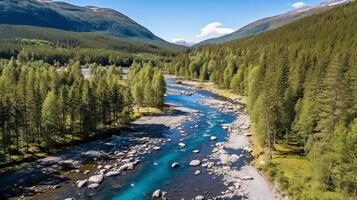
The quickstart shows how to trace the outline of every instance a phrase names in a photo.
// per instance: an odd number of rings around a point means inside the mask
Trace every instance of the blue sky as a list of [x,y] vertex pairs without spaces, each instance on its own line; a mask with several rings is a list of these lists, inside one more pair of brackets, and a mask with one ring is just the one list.
[[230,0],[60,0],[70,3],[83,6],[89,5],[114,9],[126,15],[147,28],[160,37],[171,42],[176,39],[181,39],[191,42],[197,42],[208,38],[215,37],[231,32],[251,22],[265,17],[283,13],[305,5],[314,5],[322,2],[324,0]]

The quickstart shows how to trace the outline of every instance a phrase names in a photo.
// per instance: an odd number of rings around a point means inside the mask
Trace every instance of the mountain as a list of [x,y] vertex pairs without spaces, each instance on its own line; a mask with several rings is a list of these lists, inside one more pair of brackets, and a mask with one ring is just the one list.
[[177,40],[173,42],[174,44],[182,46],[189,47],[195,44],[194,42],[187,42],[184,40]]
[[158,42],[154,43],[145,42],[138,40],[133,40],[107,36],[99,33],[81,32],[74,32],[51,28],[47,28],[35,26],[0,24],[0,57],[2,56],[1,52],[6,52],[9,47],[13,51],[18,52],[25,47],[29,45],[33,47],[45,44],[54,47],[67,48],[71,49],[76,48],[97,49],[101,49],[132,53],[159,53],[161,54],[174,53],[184,48],[173,44],[160,43]]
[[171,44],[167,42],[155,35],[147,29],[123,14],[112,9],[94,7],[92,6],[82,7],[62,2],[58,2],[47,0],[0,0],[0,24],[21,25],[27,25],[59,29],[67,31],[80,32],[93,32],[124,39],[136,40],[148,42],[159,43],[170,45]]
[[219,44],[233,40],[239,39],[262,33],[271,30],[273,30],[280,27],[298,20],[304,18],[304,17],[313,15],[325,10],[332,8],[338,5],[354,1],[355,0],[328,0],[316,6],[306,6],[292,11],[287,13],[271,17],[264,18],[247,25],[240,29],[230,34],[225,35],[220,37],[205,40],[193,46],[198,46],[208,44]]

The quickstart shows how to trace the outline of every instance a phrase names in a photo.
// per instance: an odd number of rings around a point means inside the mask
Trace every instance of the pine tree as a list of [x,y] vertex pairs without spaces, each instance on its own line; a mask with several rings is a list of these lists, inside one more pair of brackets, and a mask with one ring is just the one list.
[[319,99],[320,105],[320,115],[319,113],[320,120],[317,127],[323,134],[327,134],[331,135],[337,125],[339,119],[343,119],[345,114],[347,110],[346,105],[347,107],[346,101],[349,97],[347,96],[348,86],[346,82],[347,62],[345,56],[340,55],[336,55],[334,59],[328,67],[326,72],[326,76],[324,80],[324,87]]
[[58,106],[57,97],[54,91],[50,91],[47,95],[43,104],[42,111],[42,118],[43,124],[42,122],[45,131],[43,135],[43,136],[46,146],[50,146],[49,147],[53,145],[53,134],[57,134],[59,130],[59,124],[58,117],[60,113]]
[[161,109],[163,108],[164,104],[164,95],[166,91],[166,86],[164,78],[160,70],[156,70],[154,75],[153,80],[152,86],[154,90],[155,96],[155,106]]
[[144,105],[148,107],[148,108],[152,106],[154,106],[155,100],[155,94],[151,84],[151,82],[147,82],[145,85],[144,92]]

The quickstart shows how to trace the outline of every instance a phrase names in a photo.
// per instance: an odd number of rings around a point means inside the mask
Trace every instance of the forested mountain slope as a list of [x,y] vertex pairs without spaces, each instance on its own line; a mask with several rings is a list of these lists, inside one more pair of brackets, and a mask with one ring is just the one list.
[[316,6],[306,6],[292,11],[287,13],[270,17],[264,18],[249,24],[234,32],[223,36],[206,40],[199,43],[194,46],[198,46],[208,44],[222,44],[222,43],[255,35],[266,32],[270,30],[273,30],[280,27],[296,21],[305,17],[313,15],[326,10],[330,9],[343,3],[349,2],[354,0],[328,0]]
[[30,0],[26,1],[18,0],[5,0],[0,2],[0,58],[9,59],[12,57],[18,58],[23,62],[42,59],[44,62],[53,64],[56,62],[63,64],[68,63],[70,59],[77,60],[82,63],[97,63],[103,65],[113,64],[119,66],[130,66],[134,58],[134,54],[150,54],[154,56],[145,56],[143,57],[151,59],[157,56],[171,56],[177,52],[183,50],[184,47],[166,42],[126,16],[114,10],[94,7],[82,7],[55,1],[46,1]]
[[[190,53],[179,56],[168,69],[170,73],[195,79],[206,80],[216,83],[219,87],[231,90],[248,97],[248,110],[257,135],[262,143],[273,151],[282,146],[289,146],[295,149],[291,158],[285,151],[284,156],[274,154],[266,161],[265,170],[281,184],[294,199],[355,199],[357,184],[356,176],[357,156],[357,47],[357,3],[350,3],[298,21],[275,30],[245,39],[229,42],[222,45],[208,45],[193,49]],[[287,169],[291,164],[294,168]]]
[[53,28],[77,32],[97,32],[116,37],[126,39],[137,40],[160,43],[170,44],[155,35],[147,29],[123,14],[117,11],[111,9],[92,7],[84,7],[73,5],[67,3],[54,1],[25,0],[4,0],[0,2],[0,24],[25,25],[38,26],[42,27]]
[[[18,25],[0,25],[0,56],[3,58],[10,58],[11,56],[15,56],[26,47],[38,48],[38,43],[49,45],[49,49],[56,47],[58,48],[75,49],[102,49],[130,53],[151,53],[165,55],[170,55],[184,48],[182,47],[157,43],[154,44],[133,40],[122,39],[114,37],[102,35],[97,33],[84,33],[65,31],[57,29],[32,26]],[[39,51],[31,51],[35,53],[39,53]]]

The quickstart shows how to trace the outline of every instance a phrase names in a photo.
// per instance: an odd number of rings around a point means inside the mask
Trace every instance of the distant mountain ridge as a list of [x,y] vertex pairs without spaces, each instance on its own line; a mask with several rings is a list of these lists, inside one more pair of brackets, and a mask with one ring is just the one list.
[[146,28],[131,19],[125,15],[112,9],[102,8],[91,6],[82,7],[63,2],[52,1],[48,0],[0,0],[0,24],[21,25],[26,25],[60,29],[63,30],[77,32],[94,32],[124,39],[128,39],[149,42],[155,42],[169,44],[171,44],[155,35]]
[[172,43],[174,43],[174,44],[182,46],[189,47],[195,44],[194,42],[188,42],[184,40],[178,40]]
[[249,24],[234,32],[220,37],[205,40],[201,42],[194,45],[194,46],[198,46],[208,44],[221,44],[230,41],[243,38],[262,33],[267,31],[272,30],[306,17],[334,7],[338,5],[354,1],[355,0],[328,0],[316,6],[307,6],[291,11],[287,13],[265,18],[259,20]]

